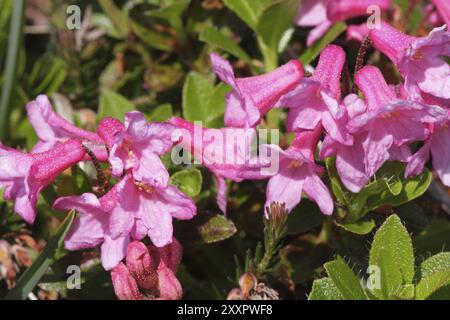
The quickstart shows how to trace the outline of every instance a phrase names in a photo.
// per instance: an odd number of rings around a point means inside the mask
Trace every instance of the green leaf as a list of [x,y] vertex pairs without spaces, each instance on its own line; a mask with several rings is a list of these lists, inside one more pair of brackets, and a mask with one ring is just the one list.
[[343,297],[331,278],[321,278],[323,279],[314,280],[311,292],[308,297],[308,300],[343,300]]
[[370,198],[367,203],[367,211],[371,211],[383,205],[398,206],[413,200],[422,195],[428,188],[432,180],[432,175],[426,168],[421,175],[412,177],[408,179],[404,179],[403,176],[405,165],[399,162],[390,162],[385,165],[380,171],[381,174],[386,174],[384,179],[386,182],[386,177],[387,177],[394,172],[402,179],[402,189],[400,193],[394,194],[388,189]]
[[308,47],[299,58],[302,63],[306,65],[312,62],[328,44],[332,43],[338,36],[346,30],[347,26],[344,22],[338,22],[332,26],[328,32],[319,40],[315,42],[312,46]]
[[338,226],[350,232],[360,235],[365,235],[371,232],[375,226],[375,221],[372,219],[368,220],[366,220],[362,221],[362,220],[352,223],[337,223]]
[[33,263],[20,277],[15,287],[7,294],[6,299],[11,300],[26,299],[28,295],[34,288],[47,270],[55,261],[55,259],[58,253],[63,247],[64,239],[70,228],[77,212],[71,211],[61,224],[56,233],[48,242],[44,249]]
[[416,300],[422,300],[427,298],[440,289],[450,285],[450,270],[448,269],[442,271],[436,272],[423,279],[417,284],[416,289]]
[[216,214],[205,212],[203,212],[196,215],[192,220],[180,222],[175,224],[177,237],[180,241],[192,244],[207,244],[222,241],[231,237],[235,234],[237,230],[233,222],[220,214]]
[[252,0],[238,0],[240,1],[232,0],[223,0],[224,3],[227,8],[235,12],[243,21],[247,23],[248,26],[255,30],[259,19],[259,15],[266,6],[271,3],[272,0],[260,0],[256,1]]
[[420,274],[422,279],[427,277],[431,275],[436,272],[444,271],[446,270],[450,272],[450,252],[443,252],[432,256],[421,263],[420,268]]
[[115,5],[113,0],[99,0],[99,3],[103,10],[107,15],[111,21],[117,31],[119,31],[122,37],[125,37],[128,33],[128,20],[126,15]]
[[214,87],[212,80],[192,71],[187,77],[183,87],[183,106],[182,104],[184,118],[189,121],[202,121],[202,125],[208,127],[220,125],[219,118],[222,118],[225,108],[225,95],[230,89],[230,87],[224,84],[220,84]]
[[[381,250],[377,258],[378,267],[380,268],[380,280],[382,297],[386,300],[396,297],[400,296],[401,292],[401,288],[403,283],[403,279],[402,274],[399,269],[397,265],[392,252],[388,250]],[[376,296],[380,296],[380,292],[378,288],[374,288],[372,291]]]
[[216,46],[237,57],[249,64],[251,64],[251,59],[247,53],[237,44],[231,39],[225,35],[220,31],[214,27],[208,26],[202,31],[199,37],[200,40],[205,42],[213,46]]
[[172,117],[173,115],[173,111],[172,106],[170,103],[167,103],[159,105],[152,110],[148,116],[148,117],[150,121],[162,122],[166,121]]
[[190,197],[196,197],[200,193],[202,185],[202,173],[197,169],[193,168],[191,169],[187,169],[177,172],[170,177],[170,183],[173,185],[178,187],[178,189]]
[[420,271],[421,279],[417,286],[416,295],[416,299],[425,299],[432,295],[432,294],[440,289],[450,285],[450,252],[444,252],[435,255],[427,259],[422,263],[420,267]]
[[104,90],[101,94],[100,98],[98,114],[99,119],[103,118],[107,116],[113,117],[123,121],[126,113],[135,110],[135,105],[130,101],[121,95],[113,91],[108,90]]
[[286,30],[288,30],[292,25],[295,14],[296,16],[299,0],[282,0],[274,3],[265,9],[260,16],[256,29],[258,35],[271,52],[277,52],[282,38]]
[[[412,242],[408,232],[401,222],[400,218],[396,215],[390,215],[376,233],[373,240],[370,252],[369,265],[379,267],[381,272],[382,282],[382,288],[383,297],[388,298],[394,288],[398,283],[398,276],[395,270],[391,270],[396,266],[401,276],[401,285],[411,284],[414,276],[414,259]],[[374,294],[380,297],[381,292],[375,289]]]
[[26,2],[25,0],[18,0],[13,2],[13,7],[8,37],[7,52],[5,67],[5,72],[1,90],[0,105],[0,140],[3,141],[9,129],[11,107],[12,103],[11,102],[17,80],[18,64],[22,43],[22,39],[23,19]]
[[368,300],[365,294],[358,278],[357,277],[345,262],[338,260],[326,263],[324,266],[329,276],[341,294],[343,299],[350,300]]

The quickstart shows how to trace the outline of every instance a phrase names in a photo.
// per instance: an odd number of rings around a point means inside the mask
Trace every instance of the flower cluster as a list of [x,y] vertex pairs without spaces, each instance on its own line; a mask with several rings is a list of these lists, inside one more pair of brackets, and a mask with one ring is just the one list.
[[[148,122],[140,111],[127,113],[124,122],[108,117],[101,119],[95,133],[83,130],[54,113],[47,97],[39,96],[27,105],[28,117],[39,138],[38,144],[28,153],[0,145],[0,188],[5,189],[3,199],[14,201],[14,209],[28,224],[35,221],[38,195],[64,171],[83,161],[93,161],[99,172],[103,174],[100,163],[110,167],[112,178],[106,176],[103,191],[61,197],[54,202],[53,208],[60,211],[76,210],[78,215],[65,240],[66,249],[73,250],[101,247],[101,259],[105,270],[111,270],[116,294],[121,299],[146,299],[150,298],[179,299],[182,294],[181,286],[175,276],[181,257],[181,245],[174,239],[172,219],[187,220],[196,216],[196,206],[193,200],[169,183],[169,173],[160,158],[177,146],[183,148],[212,173],[217,186],[217,205],[226,214],[227,196],[227,178],[235,182],[268,179],[265,208],[277,202],[289,213],[300,203],[303,193],[318,205],[323,214],[330,215],[334,212],[334,199],[321,177],[323,170],[318,161],[336,157],[336,168],[342,182],[350,192],[358,193],[387,161],[395,160],[406,163],[405,176],[420,174],[431,155],[434,168],[444,184],[450,185],[450,65],[441,57],[450,55],[450,35],[445,25],[420,38],[409,36],[382,21],[380,28],[362,30],[363,35],[369,37],[375,48],[390,58],[405,81],[390,86],[377,66],[367,65],[357,71],[353,79],[361,95],[341,91],[341,75],[346,67],[346,53],[338,45],[329,45],[321,52],[316,68],[307,78],[299,60],[292,60],[267,74],[237,79],[230,63],[215,53],[211,53],[211,64],[216,75],[233,89],[226,95],[225,128],[213,129],[175,117],[163,123]],[[310,44],[335,22],[366,14],[367,1],[305,1],[297,18],[299,25],[317,26],[307,40]],[[273,108],[287,108],[286,129],[294,137],[288,148],[283,149],[276,144],[263,144],[258,152],[278,161],[277,170],[264,171],[271,163],[249,152],[256,135],[253,130],[263,122],[264,115]],[[244,148],[234,140],[227,141],[228,135],[244,138]],[[391,1],[370,1],[383,9],[389,7]],[[146,246],[143,242],[147,235],[153,245]],[[440,11],[444,2],[435,1]]]
[[[150,123],[145,120],[144,115],[138,112],[127,113],[124,123],[108,117],[101,120],[95,133],[78,128],[58,115],[54,112],[47,97],[40,96],[27,105],[28,116],[40,140],[30,153],[26,153],[0,145],[0,187],[5,188],[4,199],[15,201],[14,210],[29,223],[34,223],[36,216],[36,205],[39,193],[50,184],[65,170],[82,161],[107,162],[111,167],[111,171],[117,182],[103,194],[86,193],[58,198],[52,206],[57,210],[76,210],[79,214],[72,226],[65,240],[65,247],[70,250],[77,250],[101,246],[101,261],[106,270],[115,270],[112,278],[116,278],[123,266],[118,263],[126,257],[127,247],[131,240],[139,241],[148,236],[155,247],[165,248],[174,242],[172,220],[177,219],[183,220],[190,219],[196,214],[196,206],[192,199],[187,196],[169,183],[169,174],[159,158],[173,147],[172,136],[175,126],[165,123]],[[158,273],[164,274],[161,286],[164,287],[170,270],[176,270],[176,266],[162,263],[158,268]],[[181,251],[177,243],[177,253]]]

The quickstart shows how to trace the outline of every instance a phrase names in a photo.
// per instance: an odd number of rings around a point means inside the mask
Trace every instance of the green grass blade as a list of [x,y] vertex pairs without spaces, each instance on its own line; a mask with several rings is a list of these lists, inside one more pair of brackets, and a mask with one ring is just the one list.
[[24,10],[26,2],[25,0],[15,0],[13,6],[12,17],[11,17],[7,52],[5,70],[4,80],[1,94],[0,105],[0,140],[4,140],[5,136],[7,135],[11,102],[12,92],[13,92],[16,79],[16,73],[21,45],[23,22]]

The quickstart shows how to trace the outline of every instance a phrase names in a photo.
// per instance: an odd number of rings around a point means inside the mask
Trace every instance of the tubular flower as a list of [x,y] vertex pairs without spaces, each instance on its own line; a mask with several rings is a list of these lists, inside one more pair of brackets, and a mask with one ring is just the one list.
[[234,89],[226,95],[225,125],[229,127],[245,128],[254,127],[259,123],[261,119],[276,103],[282,96],[294,88],[304,76],[304,72],[303,67],[298,60],[292,60],[287,63],[268,73],[257,76],[242,78],[235,78],[233,70],[229,62],[223,59],[215,53],[211,53],[211,61],[214,71],[221,80],[230,85]]
[[128,112],[125,117],[125,125],[122,132],[122,127],[115,121],[110,119],[100,123],[98,131],[103,138],[111,147],[109,161],[112,167],[112,173],[117,176],[121,176],[127,169],[132,172],[133,178],[146,184],[157,187],[163,187],[167,186],[169,175],[164,165],[159,157],[171,149],[173,145],[171,139],[172,131],[176,128],[171,125],[164,123],[148,123],[142,113],[138,112]]
[[71,166],[83,160],[85,152],[80,141],[76,139],[70,139],[53,147],[47,151],[39,153],[24,153],[4,146],[0,144],[0,188],[6,188],[4,195],[4,200],[11,200],[15,201],[14,210],[27,222],[31,224],[34,222],[36,215],[36,204],[39,193],[47,186],[55,180],[58,175]]
[[353,141],[352,136],[347,132],[343,117],[345,112],[339,108],[339,103],[341,95],[340,88],[340,77],[345,61],[345,53],[341,47],[334,45],[329,45],[321,53],[318,64],[311,78],[303,80],[294,90],[287,94],[279,101],[278,105],[290,108],[286,124],[288,131],[311,130],[321,124],[329,134],[336,140],[344,144],[352,145]]
[[440,15],[447,25],[448,27],[450,24],[450,2],[449,2],[446,0],[431,0],[432,2],[435,6]]
[[[327,215],[331,215],[333,211],[333,201],[327,188],[321,180],[319,176],[324,169],[314,164],[314,153],[323,129],[319,126],[312,131],[299,132],[289,148],[285,150],[276,145],[262,145],[261,148],[265,154],[274,153],[278,155],[279,161],[279,170],[270,177],[267,187],[265,208],[270,207],[271,203],[276,202],[283,204],[287,212],[291,212],[301,200],[302,191],[312,200],[316,202],[323,213]],[[265,179],[268,175],[262,173],[262,164],[245,166],[240,173],[241,177],[252,179]]]
[[388,56],[393,63],[395,63],[405,80],[405,86],[410,97],[417,100],[420,99],[421,91],[435,96],[439,98],[450,99],[450,66],[441,57],[450,55],[450,34],[446,29],[445,25],[439,28],[433,29],[429,35],[425,37],[418,38],[406,35],[392,27],[383,21],[380,28],[371,30],[370,36],[376,48]]
[[[60,210],[76,210],[83,215],[74,226],[65,244],[68,250],[77,250],[102,244],[102,263],[105,269],[109,270],[114,267],[124,258],[126,247],[129,242],[130,238],[140,240],[148,235],[156,247],[163,247],[171,242],[173,233],[172,218],[184,220],[192,218],[196,212],[196,208],[194,202],[173,186],[160,187],[152,186],[136,180],[129,173],[104,196],[99,199],[93,194],[87,193],[80,196],[71,196],[59,198],[54,204],[54,208]],[[92,229],[98,231],[93,234]]]
[[358,115],[349,121],[347,126],[350,132],[355,133],[367,132],[367,138],[365,138],[363,143],[365,168],[367,176],[372,176],[381,166],[385,162],[390,158],[390,150],[392,146],[399,147],[403,146],[410,142],[425,140],[429,134],[429,124],[442,121],[446,116],[446,111],[440,107],[413,101],[408,101],[398,98],[386,83],[379,69],[372,66],[366,66],[357,73],[355,80],[356,83],[365,96],[368,107],[367,112]]
[[99,160],[103,161],[107,161],[107,155],[103,140],[95,133],[81,129],[77,127],[53,111],[51,104],[47,96],[43,95],[39,95],[35,100],[28,103],[26,107],[28,116],[28,119],[33,127],[39,139],[39,141],[31,151],[35,153],[46,151],[52,148],[58,144],[72,138],[76,138],[82,141],[84,145],[91,149]]
[[[353,18],[371,15],[371,10],[367,10],[372,6],[377,6],[381,11],[385,11],[389,9],[391,5],[392,0],[335,0],[331,1],[325,0],[306,0],[301,2],[300,9],[296,18],[296,25],[304,27],[316,27],[311,30],[307,38],[307,45],[310,46],[317,40],[322,37],[335,22],[342,21]],[[354,35],[350,31],[347,34]]]
[[[134,241],[128,245],[126,259],[126,265],[120,262],[111,272],[112,279],[115,292],[118,298],[122,300],[134,300],[155,299],[176,300],[181,298],[182,294],[182,290],[181,285],[175,275],[176,271],[181,260],[182,252],[182,248],[177,240],[173,239],[172,243],[162,248],[156,248],[152,246],[146,247],[142,242]],[[173,254],[172,259],[167,259],[167,252]],[[176,260],[176,264],[172,263]]]

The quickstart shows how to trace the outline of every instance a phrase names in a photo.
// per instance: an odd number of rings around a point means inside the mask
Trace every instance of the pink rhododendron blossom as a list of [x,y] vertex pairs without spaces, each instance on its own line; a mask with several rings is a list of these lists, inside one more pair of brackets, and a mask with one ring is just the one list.
[[447,25],[448,26],[450,26],[450,2],[447,0],[431,0],[432,2],[435,6],[441,17]]
[[254,129],[233,128],[211,129],[205,128],[180,118],[174,117],[168,121],[179,129],[173,139],[174,141],[178,141],[178,145],[191,153],[197,161],[213,173],[217,187],[217,203],[222,212],[226,213],[226,193],[227,189],[225,179],[230,179],[238,183],[243,180],[238,174],[241,167],[250,160],[250,147],[255,135]]
[[295,87],[304,76],[304,72],[303,67],[298,60],[292,60],[276,69],[268,73],[257,76],[242,78],[235,78],[232,67],[229,62],[225,60],[213,52],[211,55],[211,61],[214,71],[221,80],[230,85],[233,89],[226,97],[225,125],[229,127],[236,127],[241,128],[254,127],[259,123],[261,119],[275,104],[281,97]]
[[371,66],[366,66],[359,71],[355,77],[355,82],[363,93],[365,97],[368,108],[367,112],[356,116],[348,122],[347,126],[350,132],[355,133],[367,132],[367,137],[363,143],[365,167],[367,176],[372,176],[390,157],[390,150],[392,146],[400,147],[410,142],[425,140],[429,134],[429,124],[441,121],[446,117],[446,111],[438,106],[433,106],[418,102],[399,99],[389,87],[378,68]]
[[405,85],[411,98],[417,99],[420,98],[420,90],[440,98],[450,99],[450,66],[441,57],[450,55],[450,33],[446,30],[446,26],[433,29],[427,37],[418,38],[406,35],[397,30],[386,23],[382,21],[381,28],[370,31],[370,36],[376,48],[388,56],[397,66],[405,81]]
[[53,147],[47,151],[39,153],[24,153],[11,148],[6,147],[0,144],[0,188],[6,188],[3,196],[5,200],[11,200],[15,201],[14,210],[27,222],[31,224],[34,222],[36,215],[36,204],[39,193],[47,186],[55,180],[58,175],[68,168],[82,160],[85,156],[85,152],[80,141],[76,139],[70,139]]
[[431,153],[433,168],[436,172],[441,180],[446,186],[450,186],[450,128],[449,130],[450,122],[450,115],[448,115],[447,120],[434,125],[431,133],[429,139],[426,140],[424,144],[411,158],[405,172],[405,176],[407,177],[420,174],[423,170],[426,163],[429,159]]
[[[120,132],[120,126],[116,123],[112,129],[114,137],[114,143],[112,143],[109,159],[112,169],[113,174],[117,176],[121,176],[125,170],[131,170],[134,179],[153,186],[166,186],[169,178],[168,172],[159,157],[171,149],[173,144],[171,140],[172,133],[175,127],[166,123],[151,123],[147,122],[143,114],[139,112],[128,112],[125,117],[125,127],[123,132]],[[103,136],[107,135],[105,126],[111,125],[111,121],[100,123],[99,129]]]
[[345,61],[345,53],[341,47],[334,45],[329,45],[321,53],[318,64],[311,78],[305,79],[293,90],[281,98],[277,105],[290,108],[286,124],[288,131],[311,130],[321,124],[330,135],[336,140],[342,143],[351,145],[353,143],[352,136],[348,134],[343,117],[344,113],[339,107],[339,103],[341,95],[340,86],[340,77]]
[[[322,128],[319,126],[312,131],[305,131],[297,133],[296,137],[289,148],[285,150],[276,145],[262,145],[262,149],[267,149],[266,153],[274,153],[278,154],[279,160],[279,169],[277,173],[273,174],[270,178],[267,186],[265,207],[269,207],[272,202],[284,203],[287,212],[289,212],[301,201],[302,191],[312,200],[316,202],[323,213],[327,215],[331,215],[333,211],[333,200],[327,188],[320,178],[323,169],[314,163],[314,153],[319,139],[322,133]],[[251,179],[264,179],[268,176],[261,174],[261,164],[244,166],[240,173],[241,177]]]
[[[125,250],[130,238],[140,240],[148,235],[155,246],[160,247],[167,245],[172,241],[173,230],[172,223],[173,218],[183,220],[190,219],[196,214],[196,208],[194,202],[175,187],[170,185],[164,187],[152,186],[136,180],[129,173],[105,195],[99,199],[94,194],[86,193],[80,196],[71,196],[58,198],[53,207],[59,210],[76,210],[82,214],[66,239],[66,249],[77,250],[102,245],[102,263],[105,269],[109,270],[125,257]],[[97,231],[92,233],[92,229]]]
[[39,95],[35,100],[28,103],[26,107],[28,116],[28,119],[32,125],[40,141],[35,146],[31,152],[36,153],[46,151],[58,144],[72,138],[76,138],[82,141],[88,148],[92,150],[99,160],[104,161],[107,159],[107,154],[102,140],[96,133],[84,130],[77,127],[53,111],[51,104],[47,96],[43,95]]
[[[385,11],[389,9],[391,5],[392,0],[309,0],[301,1],[301,3],[298,14],[296,18],[296,25],[304,27],[315,27],[310,31],[306,42],[307,46],[311,46],[314,42],[323,37],[332,25],[336,22],[358,17],[363,16],[367,16],[373,12],[367,10],[371,6],[377,6],[381,11]],[[355,33],[356,29],[348,30],[348,34],[352,37],[356,35]],[[361,27],[360,32],[364,30]]]
[[[142,242],[134,241],[128,245],[126,259],[126,265],[120,262],[111,272],[115,292],[118,298],[122,300],[133,300],[156,299],[176,300],[181,298],[182,294],[182,290],[181,285],[175,275],[176,271],[181,260],[182,252],[181,246],[177,240],[173,239],[172,243],[162,248],[158,248],[151,246],[146,247]],[[171,259],[167,259],[167,252],[171,253]],[[141,293],[140,288],[144,289],[146,294]]]

